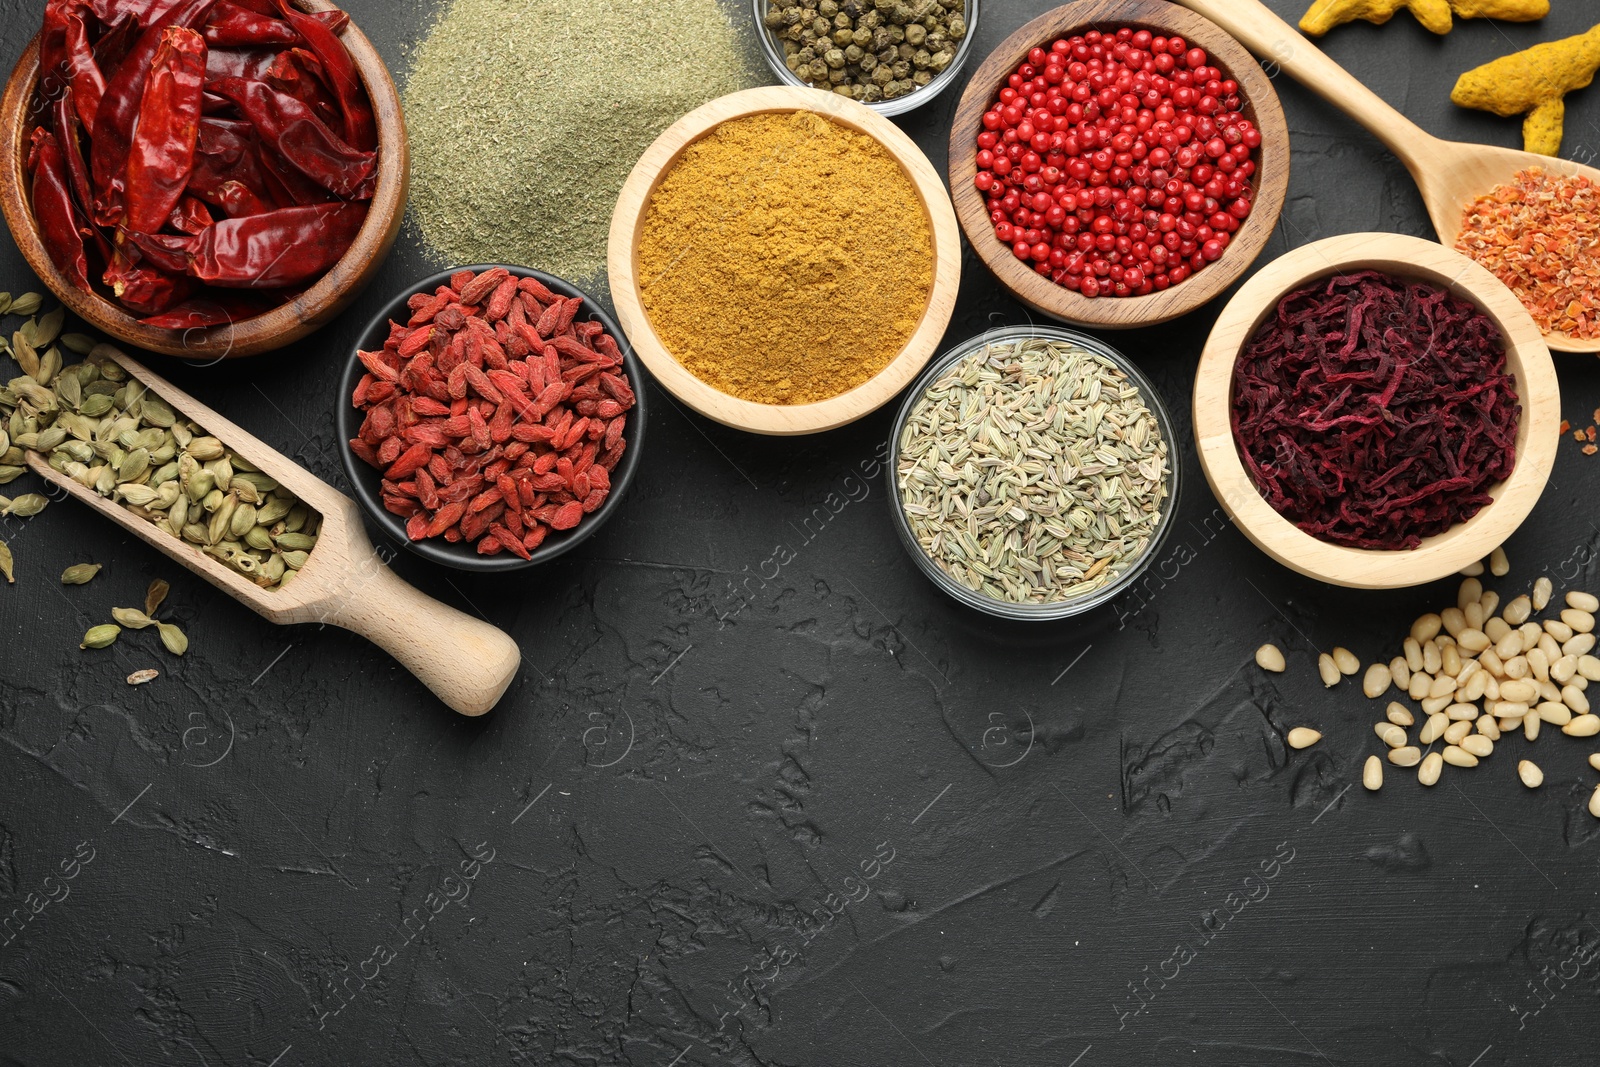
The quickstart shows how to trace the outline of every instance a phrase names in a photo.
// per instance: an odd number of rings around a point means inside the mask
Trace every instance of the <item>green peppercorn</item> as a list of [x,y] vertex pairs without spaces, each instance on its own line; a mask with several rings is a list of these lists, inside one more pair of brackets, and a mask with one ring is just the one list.
[[925,70],[930,66],[931,60],[931,55],[927,50],[923,49],[915,52],[911,59],[912,64],[915,69],[919,71]]
[[913,76],[913,84],[919,88],[927,85],[932,81],[933,75],[931,71],[925,69],[916,71]]
[[920,47],[926,41],[927,35],[927,30],[920,24],[913,24],[905,27],[905,42],[911,45]]
[[942,73],[954,59],[954,50],[944,49],[933,54],[930,63],[930,69],[936,73]]
[[824,17],[830,18],[839,13],[839,7],[835,0],[821,0],[817,7],[818,13]]
[[847,64],[859,64],[863,57],[863,51],[857,46],[852,44],[844,49],[844,57]]

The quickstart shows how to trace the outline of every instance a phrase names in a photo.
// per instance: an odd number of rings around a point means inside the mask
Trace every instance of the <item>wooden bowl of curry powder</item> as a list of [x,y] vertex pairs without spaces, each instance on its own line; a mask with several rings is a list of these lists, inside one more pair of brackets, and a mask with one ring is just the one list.
[[913,380],[936,351],[952,314],[960,273],[960,230],[942,180],[918,147],[892,123],[863,105],[826,91],[769,86],[722,96],[679,119],[646,150],[623,187],[612,218],[608,250],[609,279],[619,319],[641,361],[670,393],[711,420],[752,432],[779,436],[815,433],[847,424],[883,406]]

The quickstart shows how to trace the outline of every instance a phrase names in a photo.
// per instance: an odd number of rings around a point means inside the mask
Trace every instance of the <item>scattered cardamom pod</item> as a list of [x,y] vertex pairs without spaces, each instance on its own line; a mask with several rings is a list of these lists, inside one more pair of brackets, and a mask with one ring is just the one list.
[[102,569],[102,565],[96,564],[79,564],[68,567],[62,574],[61,581],[63,585],[87,585]]
[[170,585],[165,580],[155,579],[151,583],[147,591],[145,602],[145,613],[153,617],[170,592]]
[[131,686],[138,686],[152,681],[159,676],[159,671],[155,669],[146,669],[134,672],[127,677],[127,684]]
[[37,493],[27,493],[14,498],[0,511],[0,515],[13,515],[19,517],[31,517],[39,514],[45,509],[49,502],[47,498]]
[[40,294],[30,292],[16,298],[9,307],[9,314],[20,316],[32,316],[39,311],[43,303],[43,298]]
[[12,552],[4,542],[0,540],[0,574],[4,575],[8,583],[14,584],[14,558]]
[[177,656],[183,656],[189,647],[188,637],[176,625],[168,623],[158,623],[161,640],[168,651]]
[[137,609],[125,608],[113,608],[111,613],[113,617],[121,626],[131,629],[143,629],[156,624],[154,620],[147,614]]
[[75,354],[82,356],[87,355],[93,348],[95,343],[94,339],[86,335],[78,333],[69,333],[61,336],[61,344]]
[[120,627],[112,624],[104,624],[92,628],[88,630],[79,649],[103,649],[108,647],[116,641],[121,631]]

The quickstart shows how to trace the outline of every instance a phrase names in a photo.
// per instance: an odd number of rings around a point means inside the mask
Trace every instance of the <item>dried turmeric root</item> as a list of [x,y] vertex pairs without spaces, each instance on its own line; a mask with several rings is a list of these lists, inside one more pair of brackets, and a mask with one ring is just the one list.
[[1433,33],[1443,35],[1453,29],[1452,13],[1463,18],[1492,18],[1508,21],[1534,21],[1545,17],[1550,9],[1549,0],[1317,0],[1298,24],[1301,30],[1311,36],[1321,36],[1336,26],[1359,19],[1378,24],[1386,23],[1402,9],[1409,9],[1421,24]]
[[1564,96],[1591,84],[1600,65],[1600,24],[1585,34],[1539,45],[1491,62],[1461,75],[1450,99],[1457,105],[1487,111],[1505,118],[1525,113],[1524,134],[1526,151],[1552,156],[1559,155],[1563,134]]

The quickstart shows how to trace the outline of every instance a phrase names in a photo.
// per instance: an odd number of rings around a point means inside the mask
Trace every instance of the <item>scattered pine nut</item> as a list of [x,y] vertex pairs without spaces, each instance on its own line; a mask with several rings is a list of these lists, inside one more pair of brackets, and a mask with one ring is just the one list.
[[1322,737],[1321,733],[1313,729],[1302,727],[1297,727],[1290,730],[1286,737],[1287,744],[1293,749],[1299,750],[1307,748],[1319,742]]
[[1375,663],[1368,667],[1363,680],[1363,692],[1368,698],[1375,699],[1380,697],[1388,691],[1392,684],[1392,674],[1389,667],[1381,663]]
[[1441,631],[1443,623],[1440,614],[1429,613],[1421,616],[1414,622],[1410,632],[1412,639],[1420,645],[1424,642],[1433,638]]
[[1427,697],[1432,684],[1432,677],[1426,672],[1419,669],[1413,672],[1407,690],[1409,696],[1413,699],[1420,700]]
[[1600,611],[1600,599],[1589,593],[1576,591],[1566,593],[1565,600],[1568,607],[1593,614]]
[[1484,631],[1476,628],[1470,628],[1463,631],[1457,640],[1461,648],[1473,653],[1479,653],[1491,647],[1492,642]]
[[1440,614],[1443,627],[1450,637],[1455,638],[1466,626],[1464,611],[1459,607],[1445,608]]
[[1473,727],[1471,722],[1463,721],[1457,721],[1451,723],[1444,731],[1442,737],[1446,744],[1454,746],[1471,733]]
[[1525,623],[1532,614],[1533,606],[1528,596],[1524,595],[1515,598],[1507,604],[1502,613],[1503,620],[1515,628]]
[[1535,789],[1543,784],[1544,778],[1542,770],[1530,760],[1523,759],[1517,765],[1518,775],[1525,786],[1530,789]]
[[1458,645],[1453,644],[1441,645],[1440,654],[1441,665],[1440,673],[1456,680],[1461,675],[1464,665]]
[[1600,818],[1600,787],[1597,787],[1590,799],[1588,806],[1589,813],[1597,818]]
[[1590,704],[1584,693],[1574,685],[1569,684],[1560,690],[1561,702],[1565,703],[1572,711],[1580,716],[1586,714],[1590,711]]
[[1509,560],[1503,546],[1494,549],[1490,555],[1488,562],[1490,574],[1496,577],[1503,577],[1509,574],[1510,568]]
[[1570,607],[1560,613],[1561,621],[1573,630],[1574,634],[1592,632],[1595,628],[1595,617],[1592,612]]
[[1419,741],[1425,745],[1430,745],[1440,738],[1450,723],[1448,717],[1442,713],[1430,715],[1419,732]]
[[1558,642],[1564,642],[1571,639],[1576,631],[1565,621],[1554,619],[1544,621],[1543,627],[1546,633]]
[[1536,741],[1541,731],[1542,719],[1537,714],[1529,714],[1524,717],[1522,721],[1525,737],[1529,742]]
[[1485,565],[1483,561],[1476,561],[1469,564],[1458,572],[1461,577],[1479,577],[1485,573]]
[[1525,657],[1530,669],[1530,673],[1534,679],[1541,682],[1549,679],[1549,671],[1552,660],[1547,650],[1542,647],[1536,647],[1528,652]]
[[1360,660],[1348,649],[1341,647],[1335,647],[1330,655],[1341,675],[1350,676],[1359,672],[1361,668]]
[[1560,684],[1565,685],[1577,676],[1578,656],[1567,654],[1550,666],[1550,679]]
[[1538,623],[1529,621],[1523,624],[1519,629],[1522,639],[1521,652],[1525,652],[1537,646],[1545,631]]
[[1471,703],[1454,703],[1445,708],[1444,713],[1451,721],[1473,721],[1477,719],[1480,713],[1478,707]]
[[1481,601],[1473,601],[1465,606],[1463,610],[1468,630],[1463,633],[1473,630],[1479,630],[1486,623],[1486,616]]
[[1458,593],[1457,607],[1463,611],[1470,604],[1480,602],[1484,592],[1482,582],[1476,577],[1468,577],[1462,581]]
[[1402,767],[1412,767],[1417,765],[1422,759],[1421,751],[1416,746],[1408,746],[1392,749],[1388,752],[1387,757],[1390,763]]
[[[1392,679],[1396,688],[1403,691],[1408,689],[1411,675],[1410,668],[1405,658],[1402,656],[1393,658],[1389,665]],[[1574,657],[1574,672],[1576,662]]]
[[1500,594],[1493,590],[1487,590],[1480,603],[1486,621],[1492,618],[1499,607],[1501,600]]
[[1496,644],[1510,632],[1511,628],[1510,624],[1503,618],[1495,617],[1486,620],[1484,627],[1484,632],[1492,644]]
[[1446,674],[1441,674],[1433,680],[1428,693],[1429,698],[1448,697],[1456,691],[1457,684],[1454,678]]
[[[1424,787],[1431,787],[1437,784],[1442,773],[1443,759],[1440,753],[1435,752],[1427,755],[1421,762],[1418,773],[1418,780]],[[1596,799],[1591,802],[1591,809],[1600,804],[1600,790],[1597,790]]]
[[1259,667],[1270,672],[1281,673],[1286,670],[1286,662],[1283,652],[1273,644],[1269,643],[1261,646],[1255,653],[1255,661]]
[[1431,715],[1442,711],[1454,701],[1454,694],[1442,695],[1444,696],[1424,698],[1421,702],[1421,707],[1424,713]]
[[1453,744],[1445,747],[1442,753],[1442,757],[1445,762],[1453,766],[1465,768],[1476,767],[1479,763],[1479,758],[1462,748]]
[[1565,704],[1546,701],[1541,703],[1534,709],[1542,720],[1554,726],[1562,727],[1567,725],[1574,719],[1571,711]]
[[1532,594],[1532,608],[1537,611],[1543,611],[1548,605],[1553,594],[1553,584],[1547,576],[1542,576],[1534,582]]
[[1318,670],[1325,687],[1331,688],[1337,685],[1342,676],[1332,656],[1323,652],[1318,659]]
[[1403,654],[1410,670],[1417,673],[1425,669],[1424,660],[1421,641],[1414,637],[1407,637],[1403,643]]
[[1378,756],[1374,755],[1368,758],[1365,764],[1363,774],[1363,786],[1370,791],[1377,791],[1381,788],[1383,781],[1383,765]]
[[1579,675],[1590,681],[1600,681],[1600,659],[1592,655],[1584,654],[1579,656],[1578,665],[1578,671]]
[[1589,756],[1588,761],[1592,768],[1600,771],[1600,753],[1594,753]]
[[1492,716],[1485,715],[1474,721],[1474,726],[1478,733],[1494,741],[1500,740],[1502,735],[1496,719]]
[[1459,699],[1471,702],[1475,702],[1483,697],[1492,678],[1486,670],[1479,670],[1467,679],[1466,683],[1458,693]]
[[1600,717],[1592,714],[1587,714],[1574,718],[1562,728],[1562,732],[1568,736],[1579,737],[1589,737],[1600,734]]
[[1481,759],[1491,756],[1494,750],[1494,741],[1481,734],[1472,734],[1462,739],[1459,743],[1460,748],[1470,754]]
[[1386,722],[1376,723],[1374,728],[1377,735],[1388,747],[1393,748],[1405,747],[1407,743],[1406,731],[1399,726]]
[[1596,644],[1596,636],[1592,633],[1574,634],[1572,639],[1562,644],[1562,653],[1570,655],[1581,656],[1592,651]]
[[1409,728],[1415,724],[1415,718],[1412,712],[1403,705],[1397,702],[1390,702],[1386,710],[1386,716],[1388,721],[1403,728]]
[[1538,695],[1538,686],[1525,681],[1507,681],[1500,684],[1500,700],[1509,702],[1527,704],[1532,703]]

